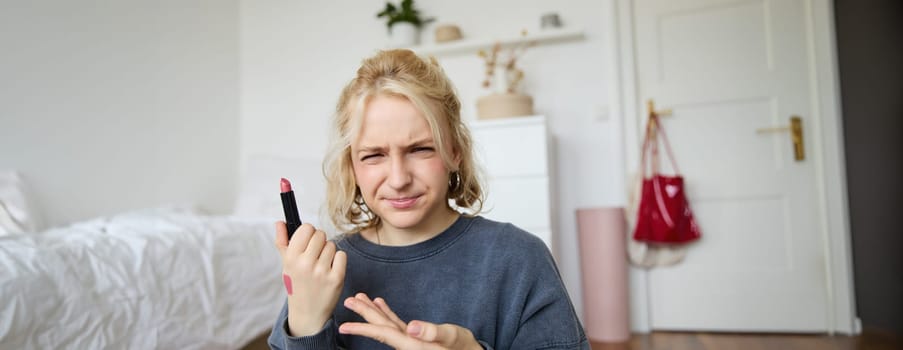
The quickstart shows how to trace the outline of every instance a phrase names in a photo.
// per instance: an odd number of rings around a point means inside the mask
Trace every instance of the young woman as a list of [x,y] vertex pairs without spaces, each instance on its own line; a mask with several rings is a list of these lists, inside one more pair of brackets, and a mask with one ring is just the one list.
[[285,222],[276,223],[276,245],[283,261],[287,300],[268,339],[272,349],[586,349],[590,348],[548,248],[540,239],[514,226],[478,217],[484,196],[477,175],[469,132],[460,117],[460,104],[452,85],[436,62],[422,59],[409,50],[383,51],[364,61],[356,76],[345,88],[338,103],[331,150],[324,165],[327,181],[327,206],[333,223],[347,233],[330,242],[325,233],[308,224],[302,225],[288,242]]

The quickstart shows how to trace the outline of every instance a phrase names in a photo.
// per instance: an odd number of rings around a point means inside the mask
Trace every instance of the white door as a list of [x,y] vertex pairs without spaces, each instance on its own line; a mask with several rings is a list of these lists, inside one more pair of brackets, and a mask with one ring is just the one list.
[[[819,204],[812,148],[820,145],[813,141],[816,80],[811,58],[812,33],[807,29],[806,0],[634,0],[633,5],[639,99],[653,99],[658,107],[674,112],[662,119],[687,186],[689,200],[703,232],[703,238],[691,247],[685,261],[673,267],[652,270],[648,275],[650,318],[652,329],[785,332],[825,332],[828,328],[828,303],[823,231],[819,223]],[[790,131],[757,133],[757,129],[788,126],[793,115],[801,117],[806,159],[796,161]]]

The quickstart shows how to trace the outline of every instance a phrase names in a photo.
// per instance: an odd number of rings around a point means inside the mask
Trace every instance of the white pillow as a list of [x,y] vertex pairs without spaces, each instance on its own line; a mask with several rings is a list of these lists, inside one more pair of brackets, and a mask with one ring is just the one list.
[[40,228],[38,216],[29,197],[27,186],[21,176],[15,171],[0,171],[0,235],[5,235],[28,232],[37,232]]
[[336,233],[326,215],[324,210],[321,214],[321,208],[325,208],[325,179],[322,172],[322,163],[321,159],[305,158],[289,158],[273,156],[252,156],[248,159],[246,168],[242,175],[241,185],[233,214],[238,217],[271,219],[275,221],[285,219],[280,197],[280,179],[284,177],[291,182],[302,221],[306,223],[310,223],[330,234]]

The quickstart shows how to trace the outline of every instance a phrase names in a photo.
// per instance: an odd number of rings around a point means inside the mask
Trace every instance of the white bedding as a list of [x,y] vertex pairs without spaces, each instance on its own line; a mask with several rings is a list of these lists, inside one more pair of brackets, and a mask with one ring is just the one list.
[[168,208],[132,212],[108,218],[97,219],[35,234],[0,236],[0,349],[236,349],[271,327],[284,299],[278,254],[273,247],[273,221],[204,216],[185,209]]

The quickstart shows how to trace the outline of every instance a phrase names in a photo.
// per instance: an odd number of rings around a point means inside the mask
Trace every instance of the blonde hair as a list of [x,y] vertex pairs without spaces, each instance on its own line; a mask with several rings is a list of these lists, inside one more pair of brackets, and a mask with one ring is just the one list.
[[[467,209],[466,215],[477,215],[481,210],[485,199],[480,180],[479,172],[474,160],[471,134],[460,118],[460,102],[451,83],[435,59],[425,60],[409,50],[386,50],[364,60],[355,77],[344,88],[337,104],[332,130],[331,143],[324,162],[324,173],[327,183],[327,213],[336,228],[347,233],[378,226],[381,219],[366,207],[354,177],[351,154],[351,145],[359,133],[367,103],[376,96],[389,96],[406,98],[423,114],[429,125],[438,151],[447,169],[451,169],[448,197],[459,209]],[[456,154],[459,161],[458,167],[453,166]]]

